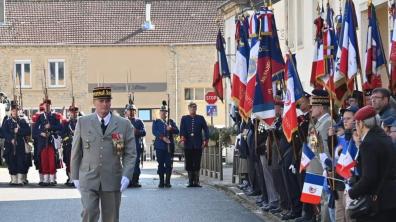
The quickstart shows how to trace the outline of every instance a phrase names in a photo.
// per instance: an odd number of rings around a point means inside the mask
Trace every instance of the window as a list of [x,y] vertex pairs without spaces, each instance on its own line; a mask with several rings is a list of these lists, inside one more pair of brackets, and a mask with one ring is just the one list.
[[18,88],[20,86],[23,88],[31,88],[31,61],[29,60],[17,60],[16,62],[15,60],[14,75],[15,84]]
[[195,100],[204,100],[204,88],[196,88],[195,91]]
[[192,88],[185,88],[185,100],[193,100],[194,95],[193,94],[194,89]]
[[0,24],[4,24],[5,22],[5,0],[0,0]]
[[50,60],[49,63],[49,86],[52,87],[65,87],[65,83],[64,64],[64,60]]
[[143,121],[151,121],[152,119],[152,110],[150,109],[139,109],[138,111],[138,115],[139,119],[141,119]]
[[203,100],[205,99],[205,95],[208,91],[209,92],[215,91],[211,88],[185,88],[185,100]]

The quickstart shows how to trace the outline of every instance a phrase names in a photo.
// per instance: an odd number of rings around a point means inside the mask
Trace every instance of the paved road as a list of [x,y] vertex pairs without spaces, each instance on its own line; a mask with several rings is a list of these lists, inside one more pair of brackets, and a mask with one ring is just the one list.
[[[146,165],[142,173],[141,180],[143,187],[139,189],[129,189],[123,193],[120,214],[120,222],[141,221],[181,221],[196,222],[203,221],[207,222],[232,221],[248,221],[253,222],[262,220],[258,217],[221,192],[206,186],[200,189],[198,188],[191,189],[185,188],[186,179],[174,175],[172,182],[173,186],[171,189],[157,189],[158,182],[154,163]],[[0,221],[4,222],[15,221],[21,222],[25,221],[34,222],[76,222],[80,220],[80,213],[81,205],[78,190],[67,188],[63,185],[59,185],[54,188],[43,188],[39,187],[35,184],[37,176],[36,171],[31,171],[29,177],[32,182],[29,186],[21,188],[10,188],[7,184],[9,180],[6,169],[0,167]],[[62,170],[59,174],[59,182],[65,181],[64,173]]]

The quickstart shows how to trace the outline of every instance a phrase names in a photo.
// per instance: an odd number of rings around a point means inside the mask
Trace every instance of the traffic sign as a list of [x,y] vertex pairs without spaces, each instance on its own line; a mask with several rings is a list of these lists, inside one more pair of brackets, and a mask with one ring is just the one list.
[[205,97],[205,101],[209,104],[215,104],[217,100],[217,96],[215,92],[209,92],[207,93],[206,93]]
[[208,105],[207,104],[206,109],[207,116],[212,116],[210,117],[217,116],[217,105]]

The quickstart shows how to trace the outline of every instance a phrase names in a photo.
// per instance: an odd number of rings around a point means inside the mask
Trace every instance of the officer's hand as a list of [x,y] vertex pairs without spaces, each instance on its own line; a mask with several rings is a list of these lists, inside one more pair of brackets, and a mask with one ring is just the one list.
[[80,189],[80,187],[79,180],[73,180],[73,183],[76,189],[80,192],[81,192]]
[[17,126],[14,130],[14,133],[18,133],[19,129]]
[[39,134],[41,135],[41,136],[46,138],[47,136],[47,134],[43,132]]
[[162,139],[165,143],[170,144],[171,143],[168,137],[163,137]]
[[50,128],[50,124],[48,122],[46,125],[45,123],[45,128],[48,129]]
[[167,131],[171,131],[173,129],[172,126],[168,125],[167,127]]
[[11,142],[14,146],[15,144],[15,139],[12,139]]
[[123,176],[122,175],[121,184],[120,192],[122,192],[126,190],[130,182],[130,181],[127,177]]

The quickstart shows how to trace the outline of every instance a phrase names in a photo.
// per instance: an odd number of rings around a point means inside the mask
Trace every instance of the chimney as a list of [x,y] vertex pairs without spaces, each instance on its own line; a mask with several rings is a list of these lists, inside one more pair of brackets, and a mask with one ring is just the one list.
[[155,28],[155,27],[151,22],[151,3],[146,3],[145,8],[145,18],[146,18],[144,23],[143,26],[143,30],[154,30]]

